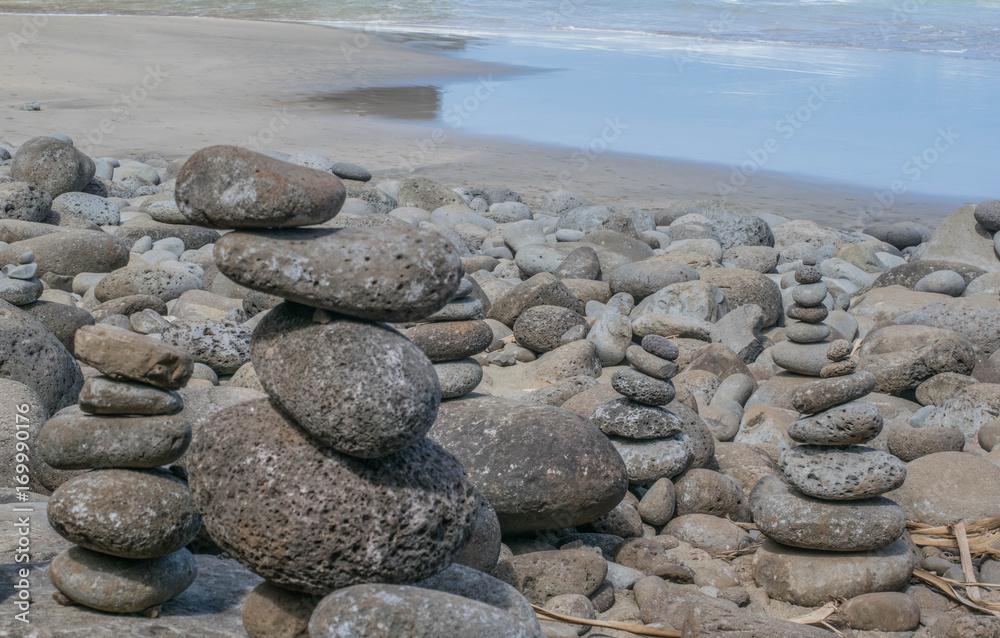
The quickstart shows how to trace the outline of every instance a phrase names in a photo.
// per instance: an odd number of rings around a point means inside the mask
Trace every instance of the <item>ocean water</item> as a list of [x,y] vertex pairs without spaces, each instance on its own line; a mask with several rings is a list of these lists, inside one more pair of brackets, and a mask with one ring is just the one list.
[[[534,71],[433,84],[416,77],[413,87],[398,87],[403,95],[418,95],[412,119],[433,126],[478,134],[499,135],[564,147],[570,172],[601,152],[621,152],[726,166],[730,176],[716,185],[716,196],[725,197],[751,187],[757,174],[771,172],[868,187],[873,196],[859,207],[875,215],[903,193],[958,197],[971,201],[1000,195],[1000,0],[510,0],[314,1],[292,0],[237,2],[194,0],[0,0],[0,12],[186,15],[314,22],[379,34],[462,57],[520,66]],[[401,149],[400,166],[420,164],[419,149]]]

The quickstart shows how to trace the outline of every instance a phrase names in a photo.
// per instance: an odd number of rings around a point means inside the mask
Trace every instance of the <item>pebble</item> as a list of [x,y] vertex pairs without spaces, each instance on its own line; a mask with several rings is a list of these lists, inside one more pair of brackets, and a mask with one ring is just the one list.
[[668,339],[659,335],[652,334],[648,334],[642,337],[641,347],[648,353],[669,361],[675,361],[678,357],[680,353],[679,348]]
[[681,420],[668,410],[655,406],[641,403],[623,397],[600,405],[590,417],[591,421],[607,434],[638,440],[656,439],[674,436],[682,431]]
[[882,431],[883,419],[877,407],[871,403],[859,402],[852,402],[838,405],[808,417],[796,420],[788,426],[788,436],[799,443],[823,445],[844,445],[862,443],[875,438]]
[[669,379],[673,377],[678,373],[679,367],[676,361],[670,361],[657,356],[648,352],[639,346],[631,345],[626,349],[626,358],[631,365],[638,371],[656,379]]
[[[213,414],[200,429],[187,455],[190,487],[211,539],[243,564],[276,585],[319,595],[354,584],[376,580],[413,582],[437,573],[457,556],[476,522],[476,494],[459,461],[425,438],[397,453],[380,459],[356,459],[316,445],[305,433],[272,408],[267,399],[255,399]],[[268,458],[268,463],[232,463],[241,458]],[[316,519],[339,521],[335,527],[314,524]]]
[[188,159],[178,175],[175,191],[179,210],[188,223],[210,228],[268,228],[302,226],[322,223],[336,216],[346,197],[346,190],[338,178],[328,172],[277,160],[250,150],[231,146],[213,146],[198,151]]
[[949,270],[938,270],[923,277],[915,283],[914,290],[921,292],[926,292],[944,294],[954,297],[961,296],[966,288],[966,281],[959,273]]
[[849,500],[873,497],[893,490],[902,485],[906,477],[906,465],[896,457],[880,450],[854,445],[840,447],[801,445],[781,451],[777,464],[791,484],[807,495],[822,499],[839,500]]
[[676,393],[673,385],[669,380],[665,381],[652,377],[634,369],[626,368],[615,372],[612,376],[612,385],[616,391],[638,403],[653,406],[661,406],[670,403],[674,398]]
[[115,557],[78,547],[72,547],[53,558],[48,570],[49,577],[56,588],[69,599],[92,608],[115,613],[135,613],[154,607],[176,597],[194,582],[198,571],[193,555],[185,548],[164,556],[142,560]]
[[818,306],[826,298],[828,291],[826,284],[822,282],[811,284],[800,284],[792,289],[792,297],[795,302],[801,306],[809,308]]
[[823,341],[831,334],[831,327],[824,323],[810,323],[802,321],[789,322],[786,326],[786,334],[789,341],[807,344]]
[[673,481],[664,478],[656,480],[642,497],[638,504],[637,509],[643,521],[648,524],[658,526],[666,524],[673,516],[676,504],[676,494]]
[[167,472],[155,469],[99,469],[70,478],[56,489],[48,503],[48,520],[55,530],[66,539],[87,549],[124,558],[155,558],[169,554],[186,546],[201,531],[201,517],[184,482]]
[[533,604],[540,605],[554,596],[564,594],[579,594],[585,596],[592,595],[604,581],[607,573],[607,561],[601,556],[586,550],[561,550],[534,552],[501,560],[497,565],[494,572],[495,576],[518,590]]
[[483,318],[484,314],[484,308],[482,302],[476,298],[471,296],[467,296],[450,301],[442,308],[436,312],[422,319],[429,322],[442,321],[460,321]]
[[750,546],[753,542],[748,533],[727,519],[705,514],[696,513],[673,518],[664,529],[662,533],[671,535],[713,555],[729,553],[745,549]]
[[827,318],[829,311],[826,307],[821,305],[812,307],[806,307],[793,302],[786,310],[785,313],[788,318],[807,323],[818,323]]
[[94,177],[96,169],[93,161],[70,143],[48,136],[33,138],[23,143],[14,155],[10,167],[10,176],[17,181],[27,182],[48,193],[51,197],[56,198],[64,193],[83,191]]
[[81,410],[89,414],[110,415],[167,415],[179,413],[183,407],[183,402],[177,392],[160,389],[146,384],[127,381],[118,381],[102,376],[87,378],[79,395],[79,405]]
[[403,335],[413,342],[433,363],[462,359],[487,350],[492,342],[494,333],[485,321],[474,320],[423,324],[403,331]]
[[513,325],[513,332],[518,344],[537,352],[547,352],[555,349],[562,345],[562,337],[570,330],[575,328],[585,330],[589,327],[585,318],[577,312],[560,306],[540,305],[529,308],[522,312]]
[[905,532],[906,518],[902,507],[882,496],[858,500],[834,501],[809,497],[796,490],[776,476],[763,476],[753,489],[749,501],[754,522],[766,537],[782,545],[828,551],[857,551],[877,549],[895,541]]
[[190,425],[181,416],[164,416],[129,418],[113,416],[84,416],[72,414],[59,414],[48,420],[42,428],[38,441],[38,452],[47,464],[58,469],[70,470],[112,468],[154,468],[167,465],[180,458],[188,448],[192,437]]
[[695,461],[693,443],[684,432],[671,437],[648,440],[639,440],[610,436],[609,439],[617,450],[626,466],[629,482],[633,484],[643,484],[652,482],[662,478],[672,478],[690,467]]
[[483,369],[479,362],[472,358],[467,358],[459,360],[435,363],[433,367],[439,381],[442,399],[451,399],[463,396],[475,389],[483,379]]
[[166,390],[174,390],[184,386],[192,374],[194,361],[185,351],[162,341],[106,325],[83,326],[77,331],[75,343],[75,354],[77,358],[113,379],[138,381]]
[[308,624],[321,598],[317,596],[286,590],[265,581],[253,589],[243,603],[242,616],[243,627],[250,638],[303,638],[308,635]]
[[234,281],[249,288],[301,303],[357,317],[379,321],[411,321],[427,317],[445,306],[459,286],[463,271],[458,255],[448,240],[430,231],[410,229],[403,233],[393,228],[364,229],[296,229],[265,231],[240,231],[227,234],[215,243],[215,258],[220,271]]
[[[422,438],[434,422],[440,400],[441,386],[434,366],[417,346],[397,332],[386,326],[344,316],[332,315],[300,304],[284,303],[270,311],[259,324],[249,345],[249,354],[258,378],[276,405],[317,440],[341,453],[364,458],[377,458],[398,452]],[[481,378],[480,365],[472,360]]]
[[813,414],[841,404],[861,398],[875,390],[876,382],[874,375],[867,371],[863,371],[844,376],[814,381],[802,385],[793,391],[791,397],[792,405],[800,412],[807,414]]
[[906,594],[898,592],[879,592],[860,595],[849,600],[838,610],[852,629],[866,631],[903,632],[917,630],[921,619],[921,610],[916,600]]
[[901,460],[907,463],[923,456],[940,452],[959,452],[963,450],[965,445],[965,438],[961,430],[945,427],[930,427],[912,428],[904,426],[892,428],[889,432],[886,441],[887,450]]

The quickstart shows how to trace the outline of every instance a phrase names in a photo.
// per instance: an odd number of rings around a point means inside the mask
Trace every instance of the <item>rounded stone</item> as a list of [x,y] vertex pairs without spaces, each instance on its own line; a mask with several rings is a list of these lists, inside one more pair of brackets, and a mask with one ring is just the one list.
[[104,376],[87,378],[79,395],[80,410],[89,414],[118,415],[158,415],[175,414],[183,408],[183,402],[176,392],[163,390],[146,384],[127,381],[116,381]]
[[646,492],[638,503],[637,510],[644,523],[656,526],[665,525],[674,515],[676,504],[676,495],[674,483],[669,479],[658,479]]
[[613,293],[626,292],[638,300],[651,295],[663,288],[672,284],[699,279],[698,271],[687,265],[663,259],[652,258],[620,266],[611,274],[609,284]]
[[639,403],[654,406],[666,405],[674,399],[676,392],[672,382],[657,379],[631,368],[626,368],[616,371],[612,376],[612,385],[615,390],[625,396]]
[[183,270],[140,262],[115,270],[100,280],[94,287],[94,295],[99,302],[108,302],[123,297],[142,295],[149,295],[157,297],[166,302],[177,298],[187,291],[204,289],[202,281],[198,276]]
[[674,361],[680,356],[680,351],[678,347],[667,338],[656,334],[648,334],[642,337],[641,346],[645,351],[668,361]]
[[250,346],[250,356],[258,378],[275,405],[320,442],[342,453],[365,458],[374,458],[398,452],[424,436],[435,420],[441,396],[441,389],[434,366],[416,345],[388,326],[329,313],[295,303],[283,303],[270,311],[256,327]]
[[48,273],[74,277],[83,272],[98,273],[107,273],[125,267],[129,261],[129,246],[120,241],[113,236],[99,230],[86,229],[78,230],[71,229],[60,232],[52,232],[14,242],[0,249],[0,264],[12,264],[17,262],[20,255],[28,251],[35,252],[39,278]]
[[790,322],[786,325],[786,335],[789,341],[806,344],[824,341],[831,334],[831,329],[826,323],[811,323],[800,321]]
[[483,370],[481,364],[473,358],[466,358],[461,360],[435,363],[433,367],[438,379],[442,399],[450,399],[460,397],[471,392],[479,385],[483,378]]
[[676,509],[676,516],[683,516],[689,514],[705,514],[722,517],[728,517],[734,520],[749,520],[749,513],[742,485],[738,479],[705,468],[692,468],[675,479]]
[[282,161],[242,148],[231,146],[213,146],[198,151],[188,159],[177,176],[175,195],[179,211],[188,223],[210,228],[263,228],[288,227],[320,224],[331,219],[338,213],[346,198],[346,191],[342,182],[331,173]]
[[748,533],[727,519],[707,514],[694,513],[673,518],[663,530],[664,534],[668,534],[714,555],[739,551],[751,546],[753,542]]
[[808,376],[819,377],[821,369],[830,362],[825,356],[829,345],[829,341],[823,341],[812,343],[797,343],[790,341],[782,341],[775,344],[771,350],[772,359],[776,365],[791,372]]
[[89,472],[71,478],[57,488],[48,503],[48,519],[53,528],[66,539],[88,549],[124,558],[156,558],[181,549],[193,539],[201,529],[201,518],[185,484],[173,475],[160,470],[103,469]]
[[0,183],[0,219],[12,219],[33,222],[43,222],[49,218],[51,212],[52,200],[48,193],[30,184],[23,182]]
[[169,464],[183,456],[192,438],[191,426],[179,416],[129,417],[83,416],[75,414],[59,414],[47,421],[40,432],[38,443],[38,453],[47,464],[56,469],[70,470],[106,468],[154,468]]
[[902,508],[888,498],[882,497],[848,501],[834,501],[812,498],[799,492],[776,476],[770,475],[761,478],[751,492],[749,503],[754,522],[762,534],[776,542],[788,546],[829,551],[858,551],[876,549],[892,543],[905,531],[906,517]]
[[682,432],[682,420],[671,412],[661,407],[636,402],[626,397],[624,397],[599,405],[589,419],[607,434],[633,439],[643,440],[665,438]]
[[1000,515],[1000,468],[986,459],[958,451],[936,453],[923,456],[907,464],[907,480],[901,487],[885,495],[903,506],[908,519],[933,526],[949,525],[959,520],[976,520],[990,518]]
[[804,494],[818,498],[832,500],[852,500],[873,497],[893,490],[902,485],[907,473],[906,465],[893,455],[870,448],[852,445],[841,447],[802,445],[784,450],[779,456],[778,465],[790,483]]
[[608,438],[617,450],[626,466],[629,484],[643,484],[652,482],[662,478],[671,478],[690,468],[695,459],[693,445],[689,437],[683,432],[671,437],[643,441],[610,436]]
[[882,548],[860,552],[828,552],[788,547],[767,540],[754,556],[754,575],[770,598],[808,607],[815,607],[839,598],[850,598],[867,593],[899,590],[909,581],[914,567],[912,554],[909,547],[902,538]]
[[213,415],[200,430],[187,456],[191,489],[211,538],[242,564],[280,587],[319,595],[361,582],[412,582],[438,572],[457,557],[470,537],[476,516],[475,490],[465,477],[461,463],[425,438],[399,452],[379,459],[356,459],[315,444],[305,433],[272,408],[266,400],[260,399],[233,406]]
[[788,318],[807,323],[817,323],[821,322],[828,317],[829,311],[826,307],[822,305],[811,307],[806,307],[797,303],[793,303],[786,308],[785,314]]
[[916,630],[920,624],[921,609],[916,599],[906,594],[899,592],[879,592],[860,595],[849,600],[839,608],[838,612],[853,630],[892,632],[903,632]]
[[493,341],[493,332],[489,325],[483,320],[425,323],[403,331],[403,335],[409,339],[433,362],[451,361],[465,358],[485,351]]
[[243,603],[242,614],[243,627],[250,638],[308,638],[308,622],[322,597],[283,589],[266,580],[252,590]]
[[73,547],[52,558],[48,571],[52,584],[69,599],[88,607],[114,613],[135,613],[154,607],[177,597],[195,581],[198,571],[194,556],[185,548],[164,556],[150,559],[127,559],[90,551],[81,547]]
[[5,302],[0,301],[0,378],[15,379],[36,392],[50,413],[75,403],[84,380],[79,366],[65,346],[40,322],[32,316]]
[[818,282],[813,284],[800,284],[792,289],[792,297],[795,303],[801,306],[809,308],[818,306],[822,304],[828,293],[826,284],[822,282]]
[[342,636],[363,636],[367,638],[442,638],[448,636],[494,636],[506,638],[535,638],[541,634],[537,627],[521,621],[498,604],[476,601],[461,595],[413,586],[367,584],[349,587],[333,593],[322,600],[309,622],[309,636],[313,638],[338,638]]
[[469,567],[487,573],[492,573],[497,563],[501,550],[501,530],[499,520],[494,509],[481,493],[477,491],[476,495],[478,507],[476,520],[471,537],[462,552],[455,560],[455,564]]
[[120,221],[120,210],[117,204],[103,197],[81,192],[67,192],[55,198],[52,202],[52,210],[61,215],[66,215],[83,219],[98,225],[118,225]]
[[20,146],[14,155],[10,168],[10,176],[17,181],[27,182],[41,189],[54,198],[67,192],[83,191],[94,177],[96,170],[94,162],[70,143],[48,136],[31,138]]
[[507,399],[485,396],[445,402],[441,406],[437,420],[429,435],[463,463],[472,481],[494,508],[505,533],[567,527],[586,523],[612,510],[625,496],[627,485],[625,464],[605,435],[587,419],[568,410],[551,406],[535,406]]
[[992,232],[1000,231],[1000,200],[987,200],[980,203],[976,206],[973,212],[974,217],[977,223],[985,229]]
[[883,417],[875,405],[863,402],[852,402],[831,408],[808,417],[799,419],[791,423],[788,428],[788,434],[791,439],[801,443],[823,445],[844,445],[862,443],[875,438],[882,431]]
[[961,430],[948,427],[929,427],[913,428],[905,426],[891,428],[886,439],[886,444],[888,451],[907,463],[923,456],[940,452],[959,452],[963,450],[966,442]]
[[822,278],[822,274],[820,270],[814,263],[809,265],[805,264],[805,260],[803,260],[803,264],[797,267],[794,272],[794,279],[798,284],[807,285],[814,284],[820,282]]
[[215,258],[220,271],[235,282],[250,288],[301,303],[371,320],[400,322],[421,319],[443,308],[458,288],[464,272],[459,256],[452,244],[439,234],[427,230],[384,227],[365,229],[294,229],[228,233],[215,243]]
[[233,374],[250,359],[250,343],[251,329],[244,325],[230,320],[204,319],[206,320],[174,320],[160,333],[163,343],[174,346],[189,354],[195,362],[202,363],[210,367],[218,374],[226,375]]
[[791,394],[791,404],[800,412],[807,414],[813,414],[834,406],[849,402],[861,398],[875,390],[876,382],[875,376],[866,370],[843,376],[808,382],[797,387]]
[[966,287],[966,281],[959,273],[949,270],[939,270],[926,275],[915,283],[914,290],[919,292],[923,292],[945,294],[954,297],[961,296]]
[[626,351],[626,358],[631,365],[639,371],[647,375],[657,379],[669,379],[673,377],[678,373],[679,367],[676,361],[669,361],[647,352],[639,346],[631,345]]
[[1000,418],[991,421],[980,427],[977,435],[977,439],[980,446],[988,452],[1000,445]]
[[589,327],[585,318],[577,312],[560,306],[541,305],[529,308],[522,312],[513,325],[513,332],[518,344],[537,352],[547,352],[555,349],[562,345],[561,338],[570,329],[581,327],[585,329]]

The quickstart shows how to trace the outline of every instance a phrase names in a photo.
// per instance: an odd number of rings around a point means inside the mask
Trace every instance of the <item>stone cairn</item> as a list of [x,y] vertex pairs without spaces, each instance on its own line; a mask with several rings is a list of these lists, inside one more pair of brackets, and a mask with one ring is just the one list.
[[630,484],[643,484],[678,475],[692,465],[694,458],[693,446],[685,431],[682,417],[663,407],[673,401],[677,392],[671,380],[678,372],[679,349],[667,338],[657,335],[648,335],[642,338],[641,346],[629,345],[624,356],[632,366],[616,371],[612,376],[612,387],[623,396],[598,406],[590,418],[608,436],[626,462]]
[[200,531],[203,524],[187,485],[171,473],[158,468],[176,461],[187,449],[193,435],[190,425],[178,415],[184,404],[176,389],[184,386],[193,372],[193,360],[186,352],[152,338],[108,325],[80,327],[75,336],[75,356],[103,374],[87,379],[79,395],[79,407],[66,409],[43,424],[37,447],[43,461],[57,470],[91,470],[73,475],[54,491],[48,505],[49,524],[62,536],[77,545],[53,558],[48,571],[53,585],[70,601],[100,610],[120,613],[141,612],[156,617],[158,606],[178,596],[194,582],[198,570],[193,555],[186,547]]
[[424,319],[422,323],[404,330],[403,334],[422,350],[432,362],[440,383],[442,399],[452,399],[466,395],[476,388],[483,379],[483,366],[472,356],[485,351],[492,344],[493,332],[489,325],[481,319],[484,315],[482,302],[470,295],[474,287],[470,281],[462,279],[454,297],[440,310]]
[[[451,243],[436,233],[420,229],[312,227],[334,218],[346,198],[343,183],[329,172],[294,165],[236,147],[209,147],[193,155],[179,173],[176,192],[180,214],[190,223],[232,230],[216,243],[214,253],[219,271],[240,285],[285,299],[262,318],[251,337],[250,358],[267,397],[219,411],[198,430],[189,457],[190,484],[210,538],[242,564],[267,580],[249,597],[242,614],[249,636],[299,635],[308,621],[310,636],[331,635],[351,620],[351,605],[339,605],[361,588],[400,586],[421,581],[441,572],[462,552],[478,516],[476,493],[459,461],[425,437],[438,412],[442,392],[433,364],[417,346],[384,322],[407,323],[434,315],[459,293],[463,265]],[[424,347],[446,360],[464,357],[454,325],[429,323]],[[388,604],[376,620],[393,627],[392,614],[406,613]],[[456,597],[455,610],[475,602]],[[356,635],[380,635],[373,627]],[[483,331],[477,323],[469,321],[468,330]],[[400,597],[414,589],[398,587]],[[448,332],[448,343],[435,338]]]
[[16,306],[28,305],[38,300],[43,292],[43,286],[40,280],[36,278],[38,271],[38,264],[34,263],[35,257],[34,252],[28,251],[19,256],[17,264],[9,264],[0,269],[0,299]]
[[[886,569],[886,562],[911,560],[901,536],[905,530],[905,514],[899,505],[881,495],[902,486],[906,473],[906,465],[892,454],[861,445],[878,436],[884,423],[877,406],[858,400],[875,389],[876,378],[868,371],[856,372],[849,342],[839,339],[829,343],[830,328],[821,322],[828,314],[823,302],[828,291],[815,264],[805,260],[795,271],[796,286],[791,292],[794,301],[785,314],[799,321],[786,327],[791,347],[825,348],[825,361],[809,364],[820,379],[799,385],[790,396],[793,407],[803,415],[788,426],[788,436],[799,444],[781,450],[778,465],[787,483],[775,476],[765,476],[751,492],[751,508],[757,528],[772,543],[766,543],[755,559],[758,579],[772,597],[796,603],[821,604],[826,601],[802,600],[803,591],[792,584],[797,577],[806,580],[822,568],[816,557],[826,555],[851,564],[859,580],[869,579],[870,591],[883,591],[901,588],[912,570]],[[834,591],[826,592],[831,599],[840,595]],[[800,548],[817,552],[799,552],[788,548]]]

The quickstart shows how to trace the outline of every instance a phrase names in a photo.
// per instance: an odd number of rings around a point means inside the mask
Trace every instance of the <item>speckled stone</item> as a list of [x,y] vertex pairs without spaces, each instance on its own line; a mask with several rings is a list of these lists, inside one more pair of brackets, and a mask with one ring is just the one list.
[[882,431],[883,419],[877,407],[871,403],[854,402],[836,406],[806,418],[798,419],[788,426],[788,436],[799,443],[825,445],[842,445],[862,443],[875,438]]
[[62,470],[106,468],[154,468],[169,464],[182,456],[190,443],[192,435],[190,425],[180,416],[119,417],[115,416],[88,416],[69,413],[57,415],[44,423],[37,444],[37,453],[51,467]]
[[334,590],[363,582],[408,583],[433,575],[457,557],[470,536],[476,519],[476,496],[460,462],[429,440],[422,439],[398,453],[378,459],[356,459],[316,445],[305,433],[273,409],[264,398],[219,411],[204,424],[187,455],[191,489],[212,540],[248,568],[283,588],[324,595]]
[[154,558],[168,554],[182,548],[192,540],[201,528],[201,518],[185,484],[173,475],[160,470],[104,469],[88,472],[71,478],[56,489],[48,504],[48,520],[55,530],[66,539],[91,550],[125,558]]
[[779,457],[778,465],[789,482],[804,494],[818,498],[832,500],[853,500],[873,497],[894,490],[904,483],[906,475],[906,465],[892,454],[857,445],[835,446],[801,445],[783,450]]
[[682,420],[667,409],[637,402],[625,397],[599,405],[590,418],[606,434],[641,440],[655,439],[673,436],[682,431]]
[[158,415],[175,414],[183,409],[183,402],[176,391],[162,390],[146,384],[128,381],[118,381],[102,376],[87,378],[79,395],[79,406],[82,411],[91,414],[116,415]]
[[271,310],[255,329],[250,351],[252,362],[258,378],[273,402],[318,441],[342,453],[365,458],[373,458],[393,454],[419,440],[433,424],[442,397],[438,377],[432,364],[416,345],[388,326],[330,313],[294,303],[284,303]]
[[626,368],[615,372],[612,376],[612,385],[615,390],[625,396],[639,403],[654,406],[666,405],[674,399],[676,391],[671,381],[657,379],[634,369]]

